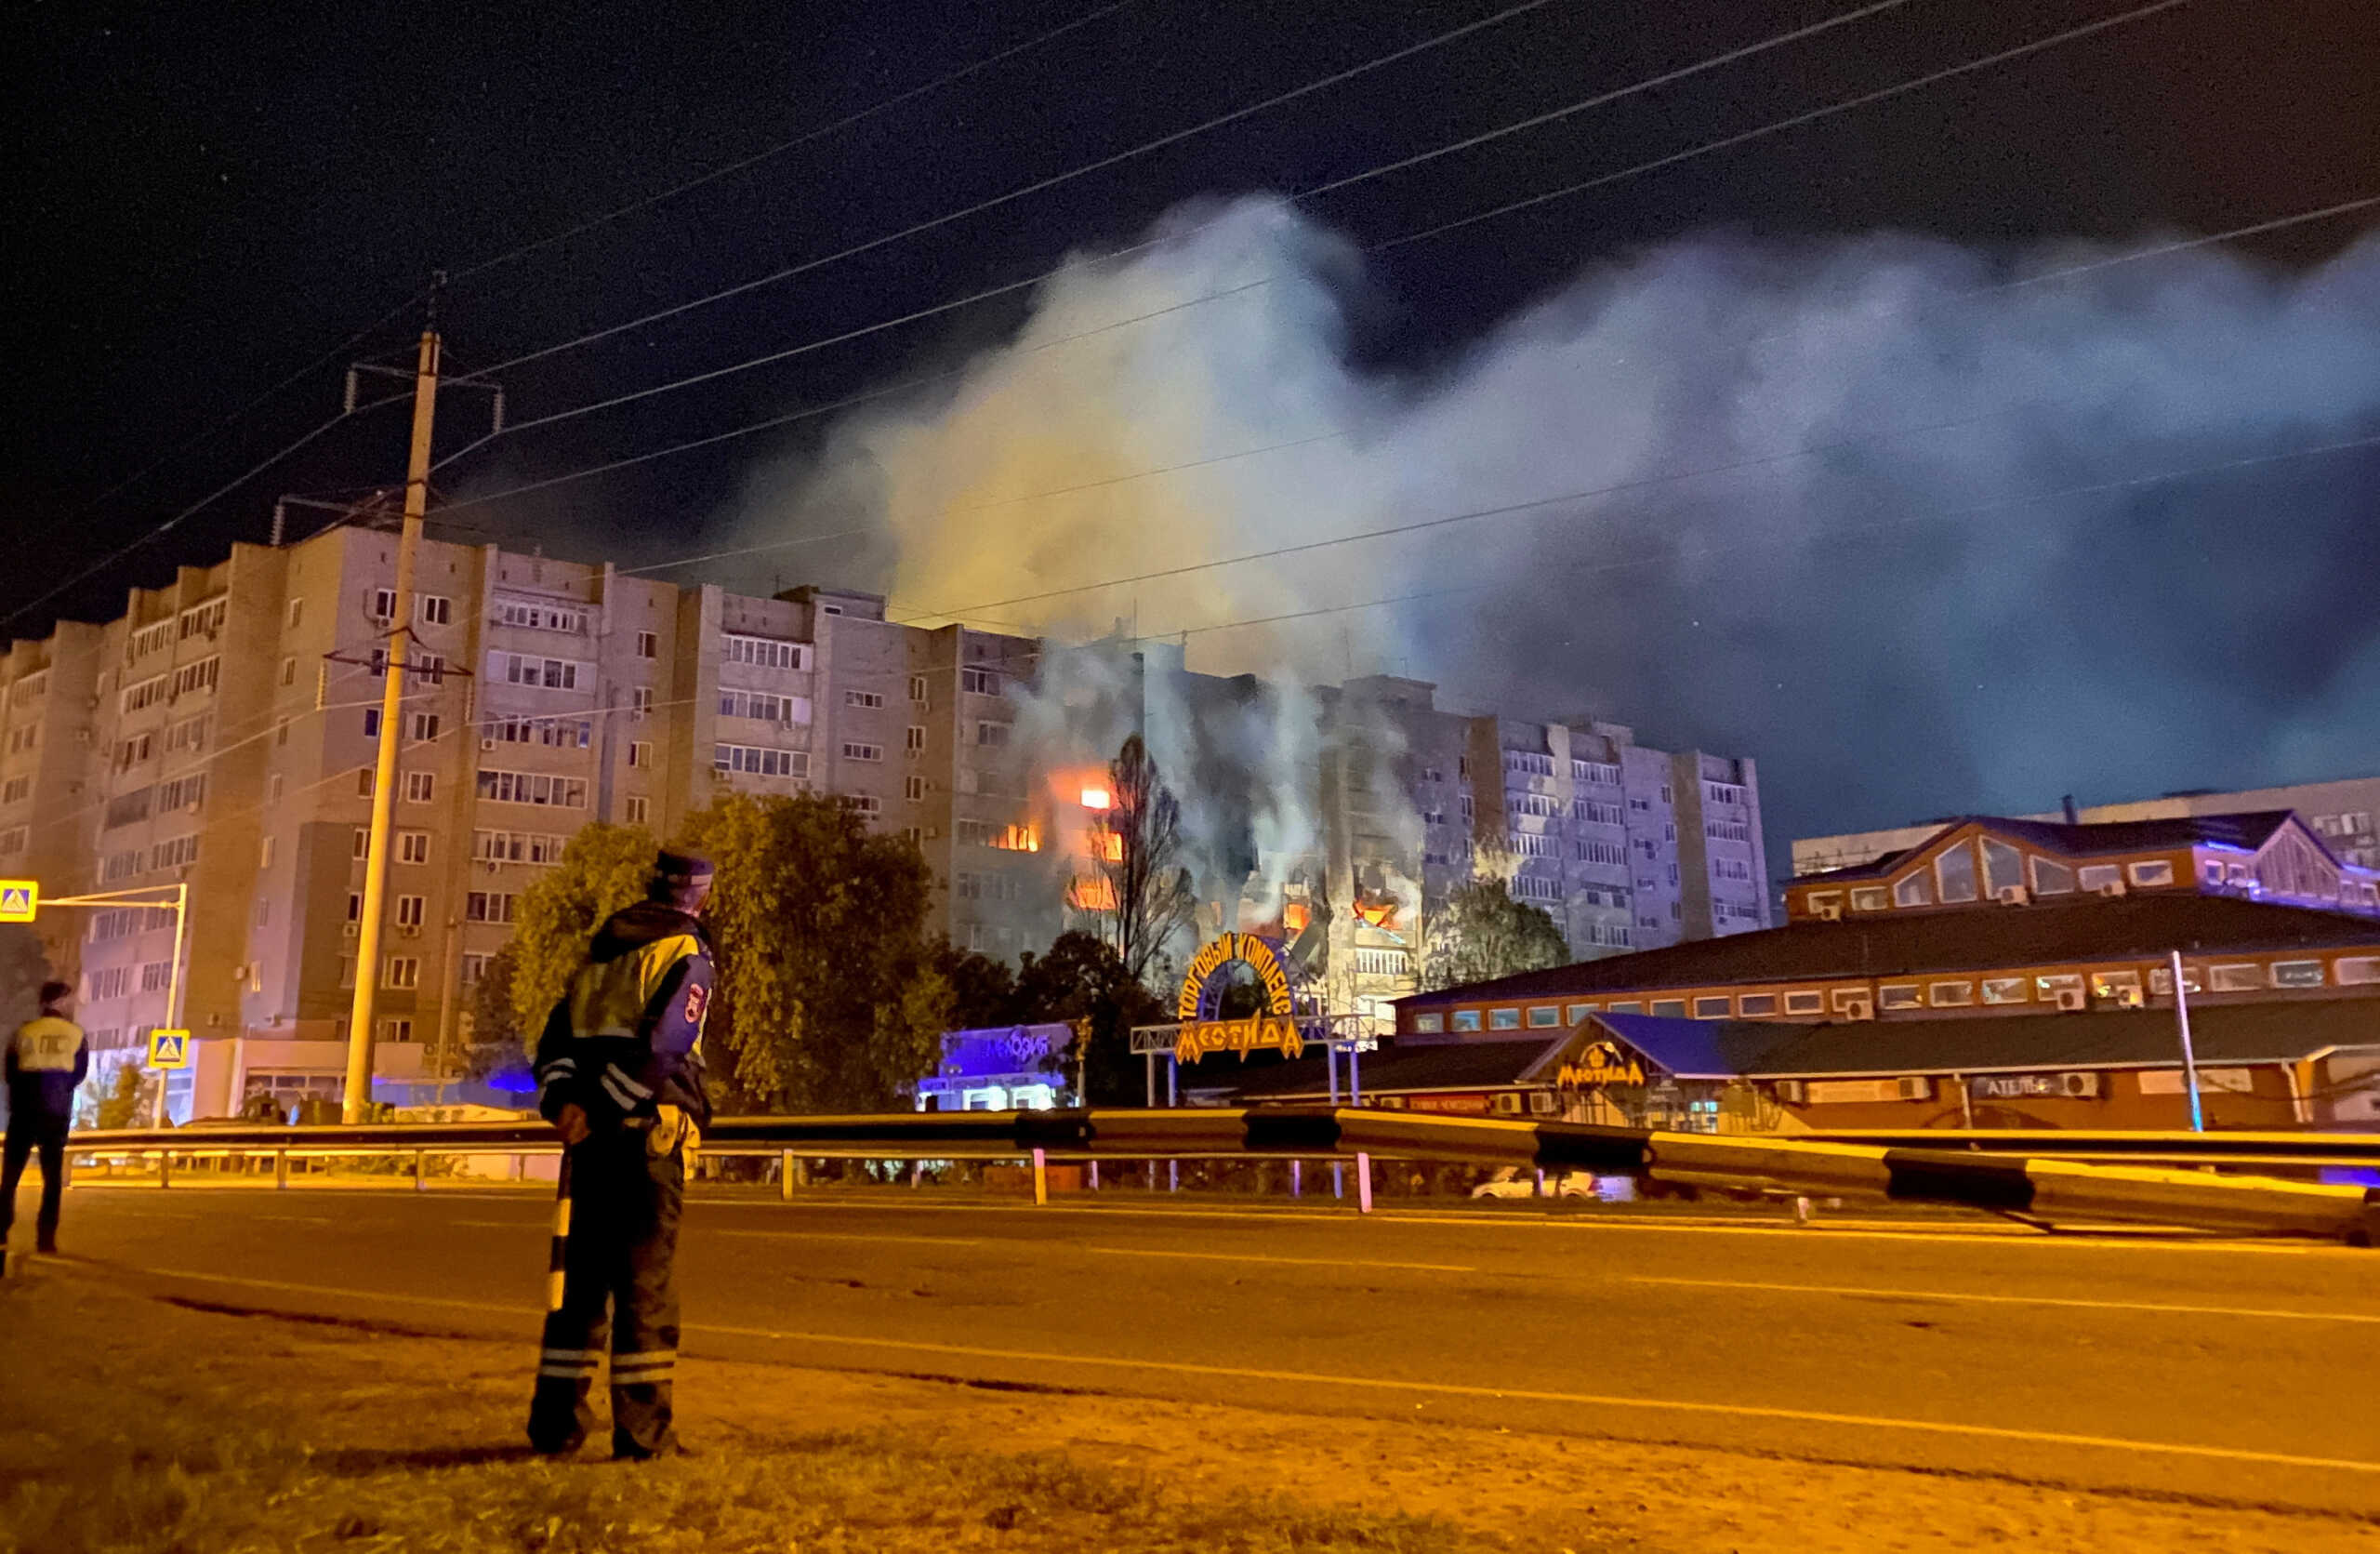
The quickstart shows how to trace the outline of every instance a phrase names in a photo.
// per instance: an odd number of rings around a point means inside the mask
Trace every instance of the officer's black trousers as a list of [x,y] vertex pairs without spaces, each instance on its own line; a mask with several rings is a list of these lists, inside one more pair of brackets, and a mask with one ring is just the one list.
[[55,1250],[65,1177],[65,1148],[71,1120],[68,1116],[40,1113],[28,1110],[11,1113],[5,1134],[4,1170],[0,1170],[0,1244],[4,1244],[14,1221],[16,1194],[30,1156],[37,1149],[43,1178],[43,1188],[36,1224],[38,1248]]
[[684,1169],[682,1154],[648,1155],[644,1133],[620,1130],[590,1138],[570,1151],[569,1214],[559,1298],[547,1319],[529,1424],[531,1444],[543,1453],[574,1451],[597,1422],[588,1397],[602,1364],[609,1329],[611,1401],[615,1455],[649,1456],[671,1445],[672,1378],[679,1336],[679,1310],[673,1278],[674,1255],[682,1205]]

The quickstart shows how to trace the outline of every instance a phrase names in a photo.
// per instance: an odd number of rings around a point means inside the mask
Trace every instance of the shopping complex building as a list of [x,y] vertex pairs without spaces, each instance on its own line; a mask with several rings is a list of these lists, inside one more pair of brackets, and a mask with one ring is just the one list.
[[[335,1094],[355,976],[378,978],[376,1076],[396,1086],[441,1073],[460,1050],[477,977],[508,936],[522,893],[591,820],[640,825],[664,838],[721,792],[835,795],[872,828],[914,841],[937,880],[936,924],[959,945],[1010,958],[1102,911],[1086,842],[1115,742],[1134,731],[1171,756],[1166,777],[1198,817],[1199,933],[1253,925],[1300,944],[1339,1007],[1379,1011],[1417,987],[1430,904],[1487,863],[1511,875],[1514,895],[1549,909],[1582,957],[1760,929],[1769,922],[1757,773],[1750,759],[1649,750],[1605,721],[1530,722],[1439,709],[1429,684],[1381,676],[1319,688],[1195,673],[1175,645],[1120,642],[1062,646],[1014,634],[889,621],[881,596],[806,586],[764,599],[488,546],[424,541],[408,619],[395,619],[395,535],[348,525],[287,546],[236,545],[225,561],[129,593],[121,618],[11,643],[0,663],[0,877],[37,880],[46,898],[183,884],[191,906],[178,962],[172,910],[150,904],[44,910],[38,926],[52,967],[79,984],[82,1019],[103,1052],[137,1052],[178,993],[197,1061],[168,1079],[173,1115],[219,1115],[254,1095]],[[355,964],[375,759],[382,737],[400,741],[383,951],[376,967]],[[399,727],[379,728],[384,646],[396,630],[410,633]],[[1077,687],[1051,684],[1060,657],[1097,662],[1102,716],[1075,730]],[[1281,753],[1221,736],[1253,722],[1292,733],[1293,770],[1256,779]]]

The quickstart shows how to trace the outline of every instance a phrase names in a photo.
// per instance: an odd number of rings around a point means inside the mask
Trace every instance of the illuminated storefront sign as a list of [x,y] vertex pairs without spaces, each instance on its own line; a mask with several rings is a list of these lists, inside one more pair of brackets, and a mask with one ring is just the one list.
[[1563,1062],[1556,1075],[1557,1087],[1567,1090],[1580,1090],[1620,1086],[1644,1086],[1646,1078],[1641,1061],[1611,1042],[1595,1042]]
[[1178,1062],[1196,1062],[1211,1053],[1229,1051],[1244,1056],[1252,1050],[1276,1049],[1288,1058],[1302,1055],[1304,1040],[1294,1018],[1256,1015],[1243,1019],[1185,1023],[1180,1027],[1173,1050]]

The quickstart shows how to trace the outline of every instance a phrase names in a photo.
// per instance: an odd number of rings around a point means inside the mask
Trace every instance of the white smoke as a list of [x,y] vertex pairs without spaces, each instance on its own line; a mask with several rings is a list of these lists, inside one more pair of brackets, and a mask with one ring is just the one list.
[[[1787,246],[1699,239],[1601,264],[1493,330],[1448,369],[1415,381],[1351,365],[1342,303],[1369,283],[1350,245],[1272,198],[1178,211],[1130,259],[1084,258],[1045,286],[1012,339],[971,360],[952,389],[898,410],[854,414],[811,457],[758,471],[737,518],[748,543],[874,522],[888,538],[869,558],[899,615],[1053,632],[1186,640],[1193,668],[1321,684],[1382,671],[1442,681],[1448,698],[1542,717],[1597,711],[1642,723],[1654,742],[1762,756],[1774,815],[1843,828],[1953,809],[2037,810],[2063,790],[2132,792],[2327,774],[2281,770],[2292,758],[2380,749],[2380,697],[2334,694],[2333,727],[2301,727],[2297,712],[2380,643],[2368,581],[2380,571],[2371,452],[2285,460],[2168,481],[2126,481],[2380,433],[2380,240],[2292,277],[2210,248],[2027,282],[2109,257],[2081,246],[2003,255],[1891,235]],[[1259,847],[1294,853],[1317,834],[1289,777],[1312,719],[1289,697],[1231,736],[1267,782]],[[1522,504],[1427,530],[1119,585],[1109,579]]]

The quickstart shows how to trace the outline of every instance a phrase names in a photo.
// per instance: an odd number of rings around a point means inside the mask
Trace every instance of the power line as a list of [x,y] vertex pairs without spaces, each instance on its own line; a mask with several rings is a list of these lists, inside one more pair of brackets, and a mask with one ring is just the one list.
[[1139,0],[1115,0],[1052,29],[829,122],[552,233],[452,272],[450,281],[458,283],[533,253],[657,205],[816,140],[848,129],[903,104],[951,86],[1136,4]]
[[1554,0],[1522,0],[1519,4],[1255,102],[946,213],[695,299],[511,358],[488,370],[500,372],[657,322],[799,275],[1025,198],[1318,92],[1552,4]]
[[394,395],[339,413],[88,567],[16,608],[0,619],[18,619],[159,538],[231,491],[356,416],[389,405],[411,401],[412,394]]
[[[1554,109],[1322,183],[1289,195],[1288,203],[1298,204],[1698,75],[1908,4],[1911,0],[1874,0],[1871,4],[1620,86],[1598,92]],[[1064,264],[865,325],[666,382],[513,424],[475,440],[433,467],[443,467],[495,441],[531,430],[765,366],[826,348],[1026,290],[1065,272]],[[1223,219],[1218,216],[1164,238],[1149,238],[1102,256],[1106,264],[1209,229]]]

